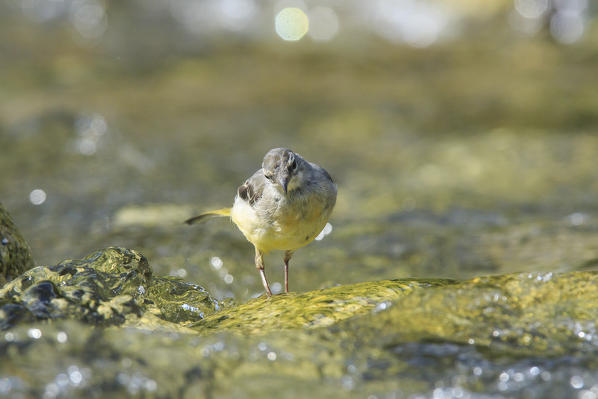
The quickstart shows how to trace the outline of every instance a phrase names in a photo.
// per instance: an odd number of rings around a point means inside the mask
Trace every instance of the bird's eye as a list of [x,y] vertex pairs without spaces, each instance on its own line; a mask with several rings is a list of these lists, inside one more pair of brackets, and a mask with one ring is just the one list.
[[268,180],[272,180],[273,176],[274,175],[269,174],[265,174],[265,176]]
[[295,170],[297,166],[297,164],[295,160],[293,160],[292,165],[291,163],[290,168],[291,170]]

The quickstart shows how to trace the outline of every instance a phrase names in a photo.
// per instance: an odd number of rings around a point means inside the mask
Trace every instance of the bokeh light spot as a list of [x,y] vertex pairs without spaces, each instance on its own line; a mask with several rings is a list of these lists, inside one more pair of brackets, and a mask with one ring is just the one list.
[[281,292],[282,291],[282,287],[281,283],[277,282],[276,282],[271,285],[271,289],[274,294],[277,294]]
[[215,270],[219,270],[221,269],[223,265],[223,262],[220,257],[214,256],[210,258],[210,264]]
[[552,16],[550,23],[550,31],[555,40],[563,44],[573,44],[583,37],[584,29],[584,23],[583,18],[580,14],[573,12],[558,12]]
[[33,205],[39,205],[43,204],[46,200],[47,196],[44,190],[40,189],[35,189],[30,192],[30,193],[29,197],[30,201]]
[[107,23],[105,10],[103,4],[96,0],[84,0],[80,1],[74,2],[71,11],[70,18],[73,25],[77,32],[85,39],[91,40],[100,38],[105,32],[107,28]]
[[379,0],[373,5],[374,14],[372,19],[373,29],[380,35],[388,40],[406,43],[412,47],[423,48],[434,44],[446,31],[453,17],[449,8],[432,2],[421,2],[413,0]]
[[526,18],[535,19],[539,18],[548,10],[549,6],[548,0],[515,0],[514,4],[515,8],[519,14]]
[[300,8],[288,7],[290,8],[285,8],[278,13],[275,18],[275,29],[277,34],[285,41],[298,41],[309,31],[309,20],[306,14]]
[[337,15],[331,8],[318,6],[309,11],[309,36],[316,41],[329,41],[338,33],[339,27],[339,23]]
[[41,338],[42,334],[41,330],[37,328],[30,328],[27,333],[27,334],[30,338],[37,339]]
[[56,337],[57,341],[57,342],[62,343],[66,343],[68,340],[68,336],[66,332],[62,331],[61,331],[59,332],[58,332]]

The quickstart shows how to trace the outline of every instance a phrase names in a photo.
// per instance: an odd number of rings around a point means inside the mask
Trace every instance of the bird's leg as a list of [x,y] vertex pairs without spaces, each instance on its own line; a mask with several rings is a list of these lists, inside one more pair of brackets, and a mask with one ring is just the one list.
[[288,250],[285,252],[284,259],[284,275],[285,289],[285,293],[289,293],[288,284],[288,265],[291,258],[293,254],[293,251]]
[[265,273],[264,268],[263,253],[255,247],[255,260],[256,268],[259,270],[262,281],[268,297],[272,297],[272,293],[268,284]]

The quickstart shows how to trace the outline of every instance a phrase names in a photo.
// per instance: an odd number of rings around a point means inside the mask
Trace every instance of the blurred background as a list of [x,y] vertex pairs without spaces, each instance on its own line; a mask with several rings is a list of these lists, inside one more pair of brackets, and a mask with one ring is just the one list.
[[[263,291],[253,264],[253,248],[230,222],[221,219],[190,228],[181,221],[203,210],[231,205],[237,187],[260,166],[263,155],[272,147],[286,146],[326,168],[339,184],[337,209],[319,240],[296,253],[291,266],[291,290],[301,291],[360,281],[405,277],[457,277],[518,271],[587,269],[598,265],[598,89],[598,31],[596,3],[585,0],[377,0],[369,1],[141,0],[125,2],[92,0],[0,0],[0,197],[31,246],[37,264],[52,264],[111,245],[135,248],[147,256],[156,274],[177,276],[205,285],[217,298],[232,297],[242,301]],[[281,290],[282,254],[266,257],[266,267],[275,292]]]

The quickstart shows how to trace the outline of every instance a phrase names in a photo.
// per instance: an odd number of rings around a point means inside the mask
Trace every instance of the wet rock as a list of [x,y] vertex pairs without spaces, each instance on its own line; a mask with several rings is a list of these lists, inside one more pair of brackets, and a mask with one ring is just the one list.
[[349,318],[367,313],[379,306],[384,307],[389,303],[409,294],[418,288],[422,288],[454,283],[452,280],[422,280],[388,280],[373,282],[367,282],[302,293],[292,293],[281,295],[276,295],[270,298],[263,295],[244,304],[221,311],[196,323],[192,327],[203,333],[228,330],[244,334],[262,333],[279,330],[325,327]]
[[4,329],[13,326],[14,320],[28,321],[63,318],[77,319],[97,325],[121,325],[127,317],[138,316],[142,313],[144,287],[148,286],[151,276],[151,270],[145,258],[137,252],[120,248],[110,248],[95,253],[82,260],[68,260],[54,266],[40,266],[33,268],[7,284],[0,291],[0,327]]
[[464,281],[448,280],[388,280],[355,284],[299,294],[277,295],[271,298],[259,297],[241,305],[223,310],[193,324],[192,328],[205,335],[214,332],[229,331],[243,335],[254,334],[261,335],[289,329],[301,330],[328,327],[364,345],[371,340],[378,342],[382,347],[402,345],[410,342],[433,341],[492,348],[506,353],[554,356],[598,346],[598,272],[544,273],[534,272],[482,277]]
[[[259,298],[206,317],[194,326],[203,336],[187,329],[188,334],[123,328],[96,329],[87,324],[71,320],[59,320],[49,325],[20,325],[0,335],[0,387],[9,395],[48,396],[82,398],[101,396],[256,398],[273,395],[279,398],[310,397],[350,398],[379,397],[515,397],[548,398],[577,397],[582,389],[588,390],[598,384],[597,369],[598,272],[577,272],[563,274],[527,273],[485,277],[464,281],[391,280],[336,287],[309,293]],[[39,288],[45,298],[53,299],[53,288],[47,285]],[[318,313],[334,318],[311,324]],[[158,290],[163,296],[170,279],[165,279]]]
[[595,351],[598,346],[598,272],[542,273],[535,272],[481,277],[448,285],[438,285],[425,289],[418,290],[395,301],[384,312],[376,312],[360,319],[349,321],[333,328],[349,331],[361,340],[374,339],[380,347],[395,347],[414,342],[445,342],[463,346],[474,345],[483,350],[489,350],[509,356],[559,356],[581,351]]
[[216,311],[220,310],[221,306],[204,288],[196,284],[184,281],[178,278],[166,277],[157,277],[152,280],[148,295],[160,311],[159,317],[167,321],[175,323],[186,323],[200,320]]
[[11,280],[26,270],[31,269],[34,265],[32,255],[29,247],[17,229],[14,223],[6,210],[0,202],[0,287],[6,282]]
[[[68,260],[54,266],[40,266],[27,271],[0,289],[0,329],[8,329],[18,323],[59,319],[73,319],[98,326],[121,325],[126,322],[142,327],[139,320],[146,320],[152,326],[160,323],[152,319],[151,315],[175,323],[196,321],[215,311],[219,305],[204,289],[197,285],[186,283],[175,279],[161,278],[152,279],[152,272],[146,258],[137,251],[114,247],[99,251],[81,260]],[[146,318],[141,318],[145,312],[149,313]]]

